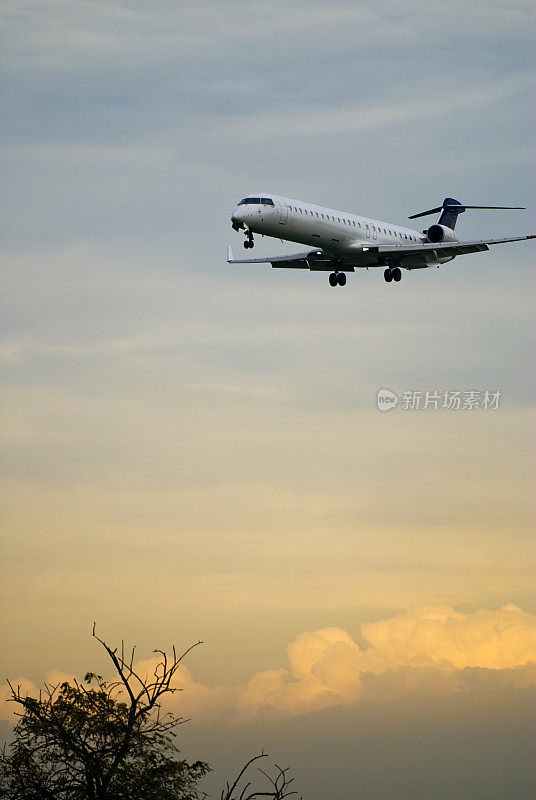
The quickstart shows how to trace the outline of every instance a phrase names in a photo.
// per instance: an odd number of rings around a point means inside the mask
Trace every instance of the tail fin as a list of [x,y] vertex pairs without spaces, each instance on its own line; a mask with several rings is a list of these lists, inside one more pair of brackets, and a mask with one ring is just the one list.
[[408,219],[413,219],[432,214],[442,212],[437,224],[454,229],[458,215],[468,209],[494,210],[503,209],[523,210],[523,207],[483,206],[469,205],[463,204],[452,198],[445,198],[441,207],[437,207],[417,214],[411,215]]
[[465,212],[466,208],[458,201],[452,198],[446,198],[443,202],[441,215],[438,221],[438,225],[443,225],[451,229],[455,229],[456,222],[459,214]]

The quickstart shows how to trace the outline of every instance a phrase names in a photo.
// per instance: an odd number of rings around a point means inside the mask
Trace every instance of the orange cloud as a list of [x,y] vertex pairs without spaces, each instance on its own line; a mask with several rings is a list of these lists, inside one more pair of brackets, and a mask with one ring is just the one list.
[[316,710],[329,706],[351,703],[358,699],[360,686],[359,673],[359,661],[360,649],[347,632],[338,628],[326,628],[301,635],[288,646],[289,670],[271,670],[259,673],[252,678],[240,693],[236,710],[237,718],[265,715],[290,715]]
[[[219,687],[209,687],[196,681],[187,667],[181,663],[174,676],[171,686],[175,691],[173,695],[167,697],[166,710],[171,711],[178,716],[185,718],[195,717],[196,721],[224,717],[228,714],[228,710],[235,704],[238,690],[236,687],[223,686]],[[155,656],[150,659],[137,662],[134,666],[136,673],[143,679],[154,675],[159,663],[159,658]]]
[[389,666],[450,666],[455,668],[476,667],[495,669],[514,668],[536,659],[536,634],[535,617],[514,605],[507,605],[498,610],[481,610],[467,614],[455,611],[447,606],[420,606],[389,619],[361,625],[361,634],[370,647],[366,652],[365,662],[372,671],[382,671]]
[[[300,635],[288,648],[289,667],[285,670],[273,670],[259,673],[252,678],[240,694],[236,711],[238,719],[251,718],[266,715],[288,716],[326,707],[353,703],[361,697],[365,675],[368,696],[379,696],[369,677],[391,675],[389,682],[383,677],[382,684],[390,695],[407,685],[424,684],[442,691],[454,691],[460,688],[460,681],[454,672],[468,668],[515,671],[536,661],[536,618],[516,606],[508,605],[498,610],[481,610],[466,615],[447,606],[420,606],[386,620],[361,625],[361,635],[366,645],[363,649],[343,629],[329,628]],[[529,680],[534,680],[534,671],[524,671]],[[511,680],[520,681],[518,670]]]
[[[15,702],[9,702],[12,695],[8,684],[0,685],[0,719],[12,723],[16,723],[17,719],[17,712],[20,712],[20,708]],[[10,680],[11,684],[15,689],[20,686],[21,696],[31,696],[35,697],[39,695],[39,689],[32,681],[22,676]],[[54,687],[64,682],[71,682],[75,676],[56,670],[51,670],[46,675],[45,681],[48,686]]]
[[[480,686],[489,688],[495,685],[525,686],[536,683],[536,617],[511,604],[496,610],[481,610],[466,614],[445,606],[419,606],[391,618],[361,625],[362,648],[344,629],[331,627],[301,634],[287,647],[288,667],[257,672],[244,686],[209,687],[196,681],[187,667],[181,664],[172,683],[178,691],[167,699],[166,708],[179,716],[192,717],[198,721],[217,719],[235,724],[258,718],[294,716],[329,707],[354,704],[360,700],[388,700],[410,691],[423,691],[444,694]],[[154,658],[137,662],[135,669],[142,677],[153,674],[159,659]],[[13,720],[11,704],[0,703],[0,713],[4,719]],[[21,677],[18,681],[28,693],[36,694],[38,688]],[[46,675],[50,684],[70,677],[57,672]],[[5,686],[0,691],[0,697],[4,699],[10,694]]]

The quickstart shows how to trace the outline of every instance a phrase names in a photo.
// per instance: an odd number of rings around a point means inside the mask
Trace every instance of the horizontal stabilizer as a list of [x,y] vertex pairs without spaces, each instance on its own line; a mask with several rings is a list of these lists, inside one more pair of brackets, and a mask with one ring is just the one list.
[[425,216],[438,213],[442,211],[444,207],[440,206],[442,207],[438,207],[422,212],[409,216],[408,219],[414,219]]
[[437,213],[450,209],[456,209],[460,213],[468,209],[489,210],[525,210],[525,207],[515,207],[493,206],[470,205],[454,203],[445,203],[444,205],[422,212],[409,216],[408,219],[413,219]]

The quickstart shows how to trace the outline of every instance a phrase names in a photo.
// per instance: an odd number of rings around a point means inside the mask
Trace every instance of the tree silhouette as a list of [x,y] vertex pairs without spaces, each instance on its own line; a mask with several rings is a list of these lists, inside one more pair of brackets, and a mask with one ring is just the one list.
[[197,790],[198,780],[209,771],[208,765],[200,760],[193,763],[176,759],[179,752],[174,742],[175,728],[187,720],[161,711],[161,697],[176,692],[170,682],[192,646],[178,657],[174,647],[170,656],[160,649],[155,651],[159,657],[153,675],[144,678],[134,670],[135,647],[126,656],[123,642],[120,650],[112,648],[96,634],[94,625],[92,635],[104,648],[116,671],[116,680],[109,682],[91,672],[86,674],[84,680],[44,686],[37,699],[23,695],[20,687],[10,684],[11,694],[10,701],[21,707],[12,745],[0,757],[0,795],[3,800],[196,800],[204,795]]

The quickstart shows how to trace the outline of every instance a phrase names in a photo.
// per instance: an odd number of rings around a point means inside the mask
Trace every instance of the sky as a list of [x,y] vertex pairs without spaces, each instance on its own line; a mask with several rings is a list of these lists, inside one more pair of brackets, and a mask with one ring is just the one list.
[[[534,477],[534,242],[512,243],[432,269],[405,273],[399,285],[386,285],[379,269],[354,273],[343,290],[329,288],[326,275],[225,263],[228,242],[238,251],[242,237],[229,226],[231,209],[247,194],[266,191],[398,223],[450,196],[469,204],[526,206],[526,211],[467,212],[458,221],[459,238],[534,234],[534,9],[531,3],[341,2],[98,2],[2,1],[2,127],[0,154],[4,189],[1,312],[2,415],[1,676],[22,679],[32,692],[46,679],[107,667],[90,634],[93,621],[108,642],[124,639],[146,660],[155,648],[204,641],[186,660],[176,712],[192,717],[179,736],[184,752],[213,763],[212,794],[257,747],[290,764],[306,800],[363,797],[530,798],[536,789],[529,751],[535,694]],[[501,392],[498,409],[376,409],[376,393],[383,387],[395,392]],[[289,245],[257,237],[255,255],[289,252]],[[10,706],[2,706],[3,732],[10,730]]]

